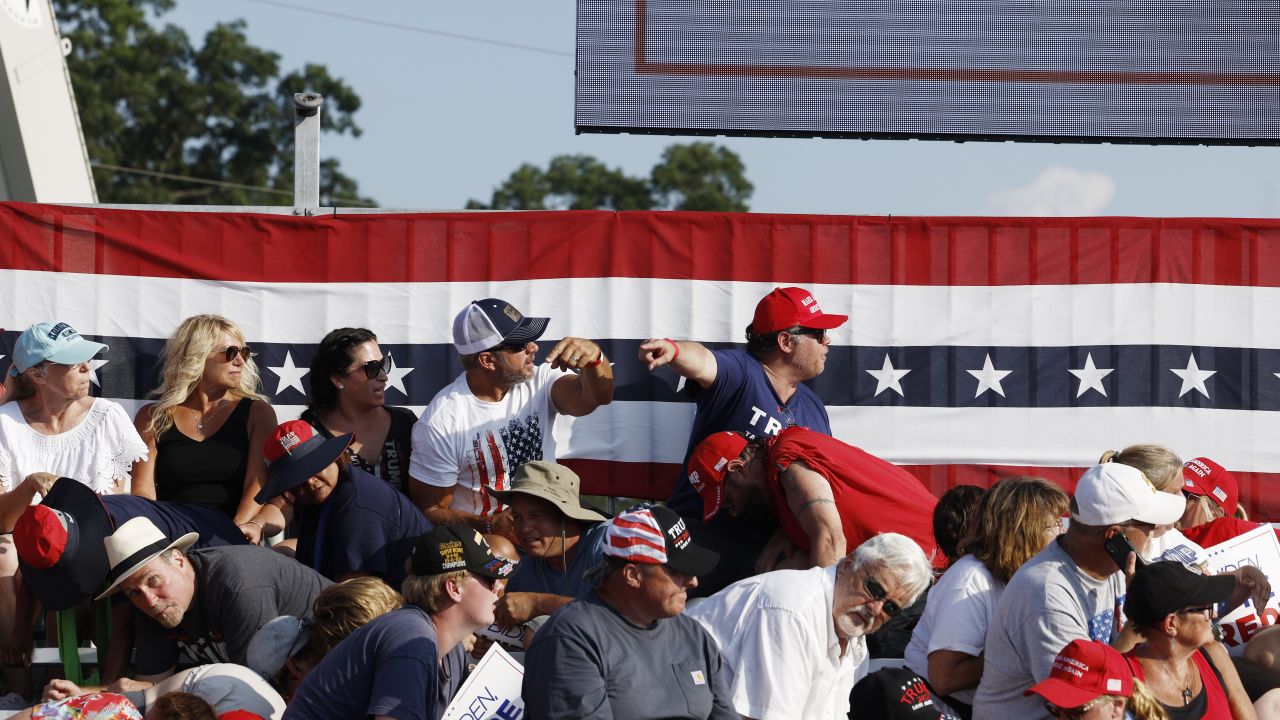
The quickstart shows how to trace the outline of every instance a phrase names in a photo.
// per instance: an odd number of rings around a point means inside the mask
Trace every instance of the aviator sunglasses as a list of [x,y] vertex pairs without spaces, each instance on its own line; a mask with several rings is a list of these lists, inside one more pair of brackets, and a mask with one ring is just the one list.
[[243,360],[248,361],[253,354],[249,345],[243,346],[229,346],[221,351],[226,361],[232,363],[238,354]]

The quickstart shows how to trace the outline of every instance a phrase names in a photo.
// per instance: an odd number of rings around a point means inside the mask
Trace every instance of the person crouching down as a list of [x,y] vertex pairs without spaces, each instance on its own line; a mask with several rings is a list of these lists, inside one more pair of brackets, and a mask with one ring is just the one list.
[[373,619],[342,640],[304,679],[283,716],[287,719],[339,720],[389,717],[399,720],[434,720],[440,717],[462,682],[467,660],[463,642],[470,634],[493,623],[498,590],[511,571],[511,562],[494,556],[478,531],[462,525],[443,525],[420,537],[411,560],[411,573],[401,586],[406,606]]

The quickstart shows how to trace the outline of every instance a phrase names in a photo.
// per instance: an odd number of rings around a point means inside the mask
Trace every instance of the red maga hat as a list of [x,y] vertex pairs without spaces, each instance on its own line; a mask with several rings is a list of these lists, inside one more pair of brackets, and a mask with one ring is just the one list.
[[748,441],[741,435],[731,431],[713,433],[697,445],[688,463],[688,479],[692,487],[699,493],[703,501],[703,522],[709,521],[723,508],[724,480],[727,473],[727,463],[738,458]]
[[809,291],[798,287],[775,288],[758,303],[750,329],[753,334],[761,334],[774,332],[793,327],[803,327],[828,330],[836,328],[848,320],[848,316],[824,313],[818,303]]
[[1055,657],[1049,678],[1024,691],[1024,695],[1038,694],[1052,704],[1062,708],[1077,708],[1101,695],[1133,696],[1132,672],[1121,654],[1113,648],[1101,642],[1077,639],[1072,641]]
[[1225,514],[1229,516],[1234,515],[1238,506],[1238,483],[1232,474],[1216,462],[1206,457],[1198,457],[1185,463],[1183,468],[1184,492],[1206,496],[1222,508]]

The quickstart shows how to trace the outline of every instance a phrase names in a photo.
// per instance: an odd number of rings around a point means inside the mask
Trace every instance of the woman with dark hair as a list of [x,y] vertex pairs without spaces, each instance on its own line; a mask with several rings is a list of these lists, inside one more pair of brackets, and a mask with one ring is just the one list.
[[[1233,712],[1226,689],[1240,682],[1231,663],[1216,665],[1204,648],[1214,643],[1213,622],[1219,605],[1229,600],[1235,589],[1235,579],[1229,576],[1204,576],[1175,561],[1161,561],[1138,568],[1128,586],[1124,609],[1125,614],[1144,641],[1124,656],[1137,679],[1142,680],[1172,720],[1228,720],[1242,715]],[[1246,717],[1254,717],[1253,708],[1245,707]]]
[[934,694],[964,718],[970,717],[975,688],[982,675],[984,641],[1001,593],[1016,570],[1063,532],[1062,518],[1068,511],[1069,496],[1055,484],[1039,478],[1019,477],[1003,480],[988,490],[981,500],[969,534],[960,550],[964,555],[949,568],[929,594],[924,611],[904,654],[906,666],[927,680]]
[[418,418],[410,409],[385,405],[385,390],[393,363],[391,356],[381,353],[375,334],[364,328],[340,328],[332,331],[323,338],[310,364],[311,392],[308,406],[301,417],[327,438],[348,434],[354,437],[346,452],[351,463],[407,495],[412,428]]
[[370,575],[383,579],[390,587],[398,589],[406,574],[407,561],[418,538],[433,527],[407,496],[350,462],[347,450],[352,439],[350,433],[326,439],[304,420],[292,420],[279,425],[262,448],[268,464],[268,480],[257,499],[261,504],[282,496],[284,517],[295,519],[298,533],[294,558],[334,581]]

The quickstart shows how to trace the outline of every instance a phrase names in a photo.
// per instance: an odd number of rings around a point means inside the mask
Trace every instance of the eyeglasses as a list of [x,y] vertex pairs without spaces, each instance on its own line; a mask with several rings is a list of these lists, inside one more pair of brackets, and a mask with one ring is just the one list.
[[1078,707],[1070,708],[1063,708],[1046,701],[1045,706],[1047,712],[1054,717],[1063,720],[1080,720],[1092,709],[1109,702],[1115,704],[1123,703],[1125,698],[1106,695],[1101,695],[1093,700]]
[[493,353],[500,351],[504,351],[510,353],[524,352],[528,346],[528,342],[523,341],[521,342],[507,342],[501,343],[485,351]]
[[785,329],[784,332],[793,335],[807,335],[815,338],[816,341],[821,342],[825,338],[826,330],[822,329],[811,328],[800,326]]
[[346,373],[350,373],[360,369],[364,371],[366,378],[371,380],[377,378],[380,374],[389,373],[392,366],[392,358],[389,354],[378,360],[371,360],[351,368]]
[[243,346],[229,346],[221,350],[226,362],[232,362],[238,354],[243,360],[247,361],[251,358],[253,354],[249,345]]
[[1066,527],[1065,518],[1059,517],[1053,520],[1048,524],[1044,526],[1044,530],[1061,534],[1066,531]]
[[888,593],[879,582],[872,577],[868,577],[863,582],[863,586],[867,593],[873,600],[882,602],[882,611],[887,617],[891,618],[896,616],[902,612],[902,608],[895,602],[888,599]]
[[1212,604],[1207,605],[1184,608],[1175,612],[1182,615],[1199,614],[1204,614],[1207,618],[1211,618],[1216,606]]

